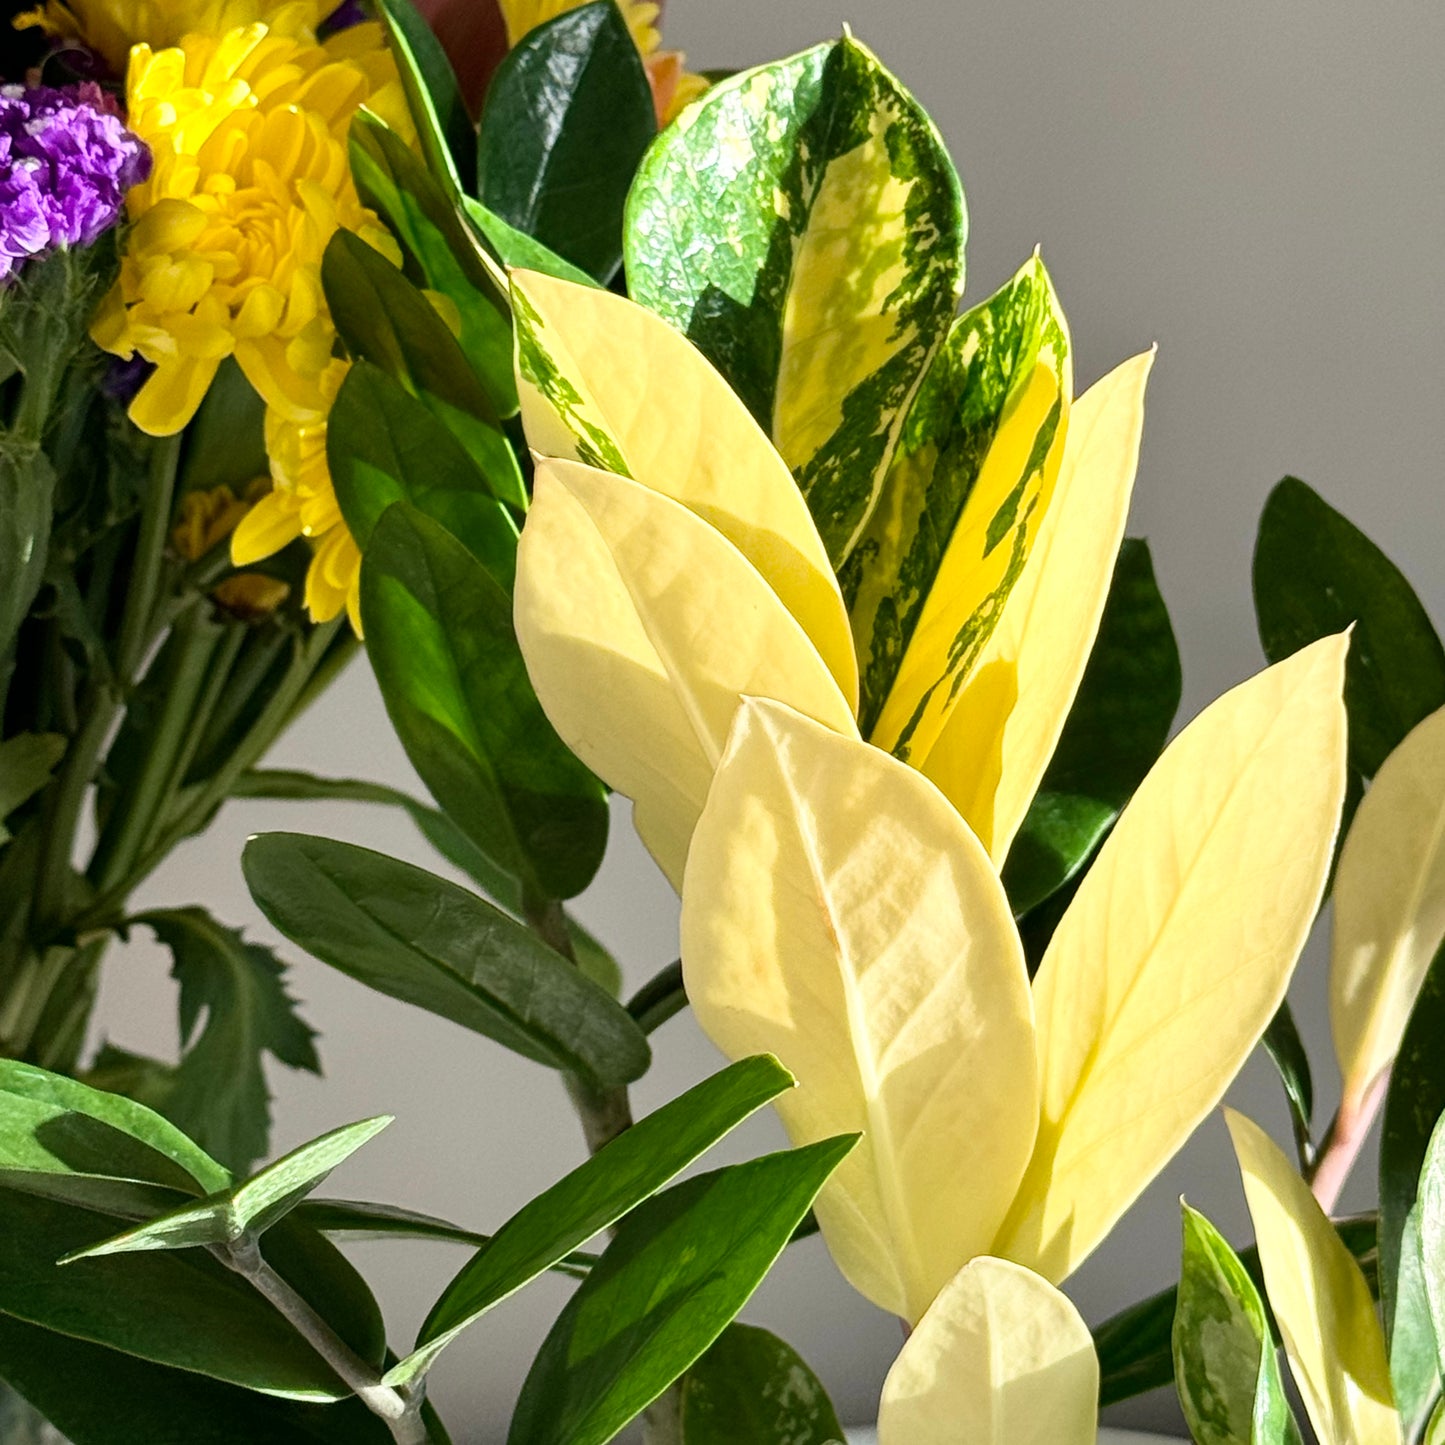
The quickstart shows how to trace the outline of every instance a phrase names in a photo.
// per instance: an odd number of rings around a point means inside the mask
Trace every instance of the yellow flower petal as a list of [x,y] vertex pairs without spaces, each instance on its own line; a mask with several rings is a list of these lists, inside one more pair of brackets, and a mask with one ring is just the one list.
[[301,535],[299,508],[294,498],[280,491],[263,496],[239,523],[232,534],[231,547],[232,563],[237,566],[246,566],[275,554]]
[[219,366],[219,357],[167,358],[160,363],[133,400],[128,413],[133,423],[142,431],[153,436],[170,436],[182,430],[194,416]]

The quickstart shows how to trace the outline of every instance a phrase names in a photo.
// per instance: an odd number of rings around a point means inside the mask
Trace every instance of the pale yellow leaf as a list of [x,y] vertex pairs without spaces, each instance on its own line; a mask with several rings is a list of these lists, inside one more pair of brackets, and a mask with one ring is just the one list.
[[799,1081],[776,1105],[795,1144],[860,1130],[864,1137],[825,1186],[815,1206],[823,1232],[841,1270],[862,1293],[884,1308],[915,1321],[965,1261],[989,1247],[1027,1162],[1037,1117],[1037,1071],[1027,974],[1006,897],[984,851],[947,802],[924,777],[877,749],[829,730],[774,702],[750,699],[743,704],[693,840],[683,893],[682,944],[687,992],[700,1025],[729,1058],[773,1052]]
[[1034,983],[1044,1097],[1037,1146],[1023,1187],[995,1252],[1020,1261],[1058,1283],[1083,1260],[1220,1099],[1278,1008],[1319,904],[1328,870],[1345,782],[1346,721],[1341,695],[1347,636],[1322,639],[1213,702],[1169,747],[1129,804],[1054,934]]
[[1445,935],[1445,712],[1442,708],[1419,723],[1384,762],[1359,807],[1342,849],[1334,889],[1334,927],[1330,985],[1331,1016],[1335,1045],[1344,1081],[1344,1113],[1360,1107],[1381,1075],[1391,1066],[1420,986]]
[[851,709],[805,633],[760,575],[730,542],[688,508],[634,481],[573,462],[548,460],[537,467],[534,500],[520,539],[514,609],[517,632],[532,683],[553,725],[576,754],[614,789],[634,800],[637,828],[664,872],[679,887],[689,839],[742,693],[779,697],[842,733],[857,736]]
[[1252,1121],[1231,1110],[1225,1110],[1255,1231],[1269,1301],[1279,1326],[1293,1374],[1322,1445],[1401,1445],[1401,1426],[1394,1406],[1384,1339],[1364,1275],[1298,1173],[1272,1141]]
[[539,455],[578,460],[628,476],[688,506],[736,545],[763,576],[806,631],[836,677],[851,706],[857,705],[858,675],[847,612],[818,532],[791,472],[742,402],[696,348],[662,318],[621,296],[521,270],[511,275],[516,310],[519,399],[528,442]]
[[1070,1301],[1040,1276],[1014,1263],[983,1255],[969,1262],[945,1287],[906,1342],[885,1380],[879,1414],[879,1445],[1092,1445],[1096,1438],[1100,1370],[1090,1332]]
[[1073,403],[1058,481],[1021,576],[923,767],[973,827],[1001,867],[1051,759],[1086,667],[1104,609],[1129,508],[1142,434],[1145,388],[1155,355],[1152,349],[1118,366]]

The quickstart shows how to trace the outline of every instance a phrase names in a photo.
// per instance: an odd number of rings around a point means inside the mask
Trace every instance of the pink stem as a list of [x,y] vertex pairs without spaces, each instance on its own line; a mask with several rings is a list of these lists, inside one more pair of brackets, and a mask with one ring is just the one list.
[[1381,1075],[1359,1099],[1344,1099],[1327,1135],[1310,1177],[1311,1188],[1322,1209],[1328,1214],[1334,1210],[1343,1187],[1367,1138],[1384,1097],[1389,1075],[1387,1071]]

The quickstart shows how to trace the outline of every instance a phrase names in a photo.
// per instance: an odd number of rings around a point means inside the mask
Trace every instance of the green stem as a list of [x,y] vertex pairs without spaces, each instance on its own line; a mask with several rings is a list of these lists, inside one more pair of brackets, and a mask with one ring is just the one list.
[[142,502],[140,529],[122,620],[115,668],[123,690],[131,686],[153,638],[152,623],[170,523],[181,439],[181,434],[155,441]]
[[626,1004],[627,1009],[644,1033],[650,1034],[689,1005],[684,984],[681,960],[677,960],[662,970],[638,990]]

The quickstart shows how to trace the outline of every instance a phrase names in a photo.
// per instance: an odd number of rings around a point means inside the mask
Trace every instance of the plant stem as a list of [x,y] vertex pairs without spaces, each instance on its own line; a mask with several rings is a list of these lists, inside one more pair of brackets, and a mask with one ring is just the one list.
[[689,1005],[684,985],[681,960],[675,960],[640,988],[626,1004],[627,1009],[644,1033],[650,1034]]
[[305,1299],[265,1261],[254,1236],[247,1235],[228,1247],[213,1246],[212,1252],[230,1268],[242,1276],[282,1314],[363,1403],[386,1424],[398,1445],[426,1445],[429,1435],[420,1414],[421,1395],[409,1396],[384,1384],[378,1373],[355,1353]]
[[122,621],[116,659],[116,670],[122,689],[130,688],[152,640],[151,626],[158,584],[163,565],[181,443],[181,434],[155,442],[142,502],[140,528]]
[[1387,1089],[1389,1076],[1386,1071],[1359,1100],[1344,1100],[1333,1120],[1307,1177],[1315,1197],[1327,1215],[1333,1211],[1346,1181],[1369,1134]]

